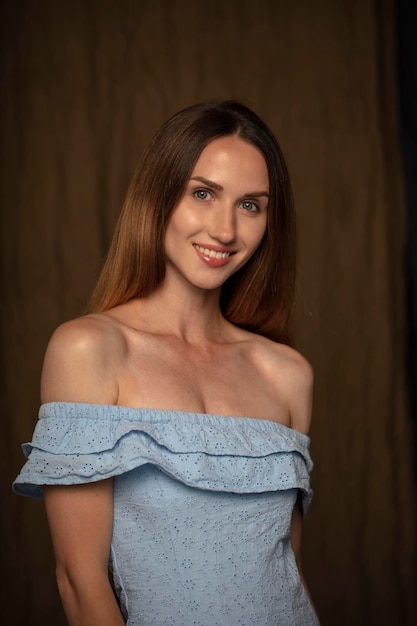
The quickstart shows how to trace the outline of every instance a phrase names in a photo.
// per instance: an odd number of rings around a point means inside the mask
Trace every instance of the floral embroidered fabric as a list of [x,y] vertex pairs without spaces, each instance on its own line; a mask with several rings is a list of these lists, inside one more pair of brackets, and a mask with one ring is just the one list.
[[244,417],[232,417],[161,410],[72,403],[51,403],[42,406],[32,442],[23,446],[28,460],[14,483],[14,489],[18,494],[41,497],[43,484],[79,484],[114,477],[114,514],[110,566],[122,610],[129,626],[236,626],[317,625],[318,621],[300,580],[290,542],[291,515],[299,490],[305,511],[311,498],[309,475],[313,465],[309,455],[309,438],[276,422]]

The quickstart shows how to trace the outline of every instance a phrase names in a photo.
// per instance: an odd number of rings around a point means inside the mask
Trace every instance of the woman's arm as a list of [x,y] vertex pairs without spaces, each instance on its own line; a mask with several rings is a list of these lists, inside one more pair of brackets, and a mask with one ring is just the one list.
[[[113,521],[113,483],[112,478],[88,484],[57,486],[44,486],[44,498],[56,561],[57,582],[66,615],[70,626],[122,626],[124,622],[108,577],[108,567]],[[117,375],[118,339],[106,323],[98,319],[83,318],[65,324],[56,331],[49,344],[45,357],[41,385],[41,402],[80,402],[106,404],[115,404],[117,400]]]
[[70,626],[122,626],[124,622],[108,578],[108,563],[112,530],[113,492],[112,479],[80,485],[44,487],[45,504],[56,560],[57,584],[67,618]]
[[[288,398],[291,421],[291,427],[308,436],[311,423],[313,387],[314,378],[312,369],[309,363],[299,354],[295,352],[288,382]],[[300,577],[307,594],[313,607],[314,605],[303,573],[301,555],[303,517],[301,497],[301,493],[299,490],[292,514],[291,527],[291,543]]]
[[291,523],[291,543],[300,577],[307,592],[309,594],[302,570],[301,555],[302,526],[303,522],[301,504],[301,496],[298,494],[297,500],[294,506]]

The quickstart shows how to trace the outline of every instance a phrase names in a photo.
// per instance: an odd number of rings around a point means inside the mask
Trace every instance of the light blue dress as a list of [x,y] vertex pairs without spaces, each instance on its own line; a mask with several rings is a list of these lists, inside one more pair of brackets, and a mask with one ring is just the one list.
[[22,447],[28,460],[14,483],[16,493],[41,498],[43,484],[68,485],[86,483],[114,477],[114,516],[110,566],[122,610],[128,626],[312,626],[318,622],[299,577],[290,541],[290,521],[297,493],[301,492],[304,511],[311,498],[309,475],[312,468],[308,437],[273,421],[172,411],[74,403],[50,403],[42,406],[32,442]]

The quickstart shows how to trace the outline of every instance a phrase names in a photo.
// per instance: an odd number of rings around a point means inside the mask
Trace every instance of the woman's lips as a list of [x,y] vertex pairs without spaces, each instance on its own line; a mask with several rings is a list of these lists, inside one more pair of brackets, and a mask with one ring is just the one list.
[[229,250],[215,246],[208,247],[201,245],[197,244],[193,244],[194,250],[195,248],[197,254],[202,261],[211,267],[221,267],[227,264],[235,253],[233,250]]

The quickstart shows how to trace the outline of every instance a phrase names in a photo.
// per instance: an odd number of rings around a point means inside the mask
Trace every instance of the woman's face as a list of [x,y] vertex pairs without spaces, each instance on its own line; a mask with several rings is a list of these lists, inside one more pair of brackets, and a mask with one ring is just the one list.
[[167,277],[174,276],[202,289],[215,289],[221,286],[229,277],[246,263],[258,248],[266,229],[269,186],[268,170],[263,156],[260,150],[235,135],[214,139],[202,152],[195,166],[182,197],[170,216],[166,232],[165,243],[167,262]]

